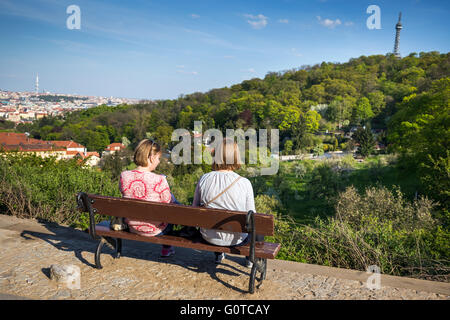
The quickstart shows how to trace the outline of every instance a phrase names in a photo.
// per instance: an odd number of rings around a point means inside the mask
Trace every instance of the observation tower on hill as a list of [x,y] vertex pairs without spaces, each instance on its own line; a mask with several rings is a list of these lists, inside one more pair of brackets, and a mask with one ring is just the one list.
[[38,94],[39,90],[39,80],[38,73],[36,77],[35,88],[35,93]]
[[401,56],[399,52],[400,33],[400,32],[402,28],[403,28],[401,22],[401,11],[399,14],[399,19],[397,24],[396,25],[396,33],[395,40],[394,51],[393,53],[395,57],[400,58]]

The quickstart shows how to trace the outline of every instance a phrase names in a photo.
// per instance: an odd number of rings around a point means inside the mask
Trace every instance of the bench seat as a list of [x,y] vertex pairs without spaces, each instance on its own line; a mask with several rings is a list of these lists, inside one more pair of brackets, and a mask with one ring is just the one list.
[[[108,226],[97,224],[95,228],[97,235],[114,238],[119,238],[128,240],[141,241],[187,248],[209,251],[219,252],[249,256],[250,252],[250,246],[249,242],[243,246],[225,247],[213,245],[208,243],[202,239],[193,239],[193,240],[177,236],[163,235],[164,236],[148,237],[139,235],[126,231],[117,231],[111,230]],[[263,242],[255,242],[255,257],[269,259],[274,259],[281,247],[281,245],[277,243]]]
[[[280,250],[282,244],[256,241],[256,235],[263,236],[274,236],[274,216],[255,212],[251,210],[246,213],[239,211],[189,206],[147,201],[138,199],[122,198],[90,194],[81,192],[76,195],[78,207],[80,211],[89,213],[89,232],[93,239],[100,240],[95,253],[95,267],[101,269],[100,257],[102,248],[105,242],[115,248],[116,258],[120,258],[122,251],[122,239],[147,242],[164,245],[169,245],[206,251],[227,253],[245,256],[252,262],[252,268],[250,272],[249,293],[255,293],[255,279],[261,285],[266,276],[267,266],[267,259],[274,259]],[[249,233],[249,240],[245,245],[227,247],[213,245],[208,243],[200,237],[190,238],[174,235],[168,235],[148,237],[132,233],[128,231],[117,231],[111,230],[107,221],[97,224],[95,214],[105,216],[126,218],[141,221],[163,221],[170,224],[231,232]],[[258,271],[261,277],[255,277]]]

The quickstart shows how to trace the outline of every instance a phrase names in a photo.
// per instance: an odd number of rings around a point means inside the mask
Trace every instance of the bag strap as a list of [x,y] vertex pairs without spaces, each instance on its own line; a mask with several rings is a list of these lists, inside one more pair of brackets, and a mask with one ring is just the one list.
[[205,207],[209,205],[211,203],[217,199],[222,195],[229,189],[241,178],[242,178],[240,175],[239,177],[235,179],[232,183],[219,194],[211,200],[204,204]]

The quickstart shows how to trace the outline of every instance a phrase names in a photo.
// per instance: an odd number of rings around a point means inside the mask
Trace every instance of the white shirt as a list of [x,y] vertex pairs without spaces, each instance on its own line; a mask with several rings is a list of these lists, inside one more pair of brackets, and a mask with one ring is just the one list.
[[[254,197],[252,185],[248,179],[242,177],[230,188],[218,198],[208,205],[209,208],[223,209],[247,212],[251,210],[255,211]],[[232,171],[212,171],[202,176],[199,181],[196,188],[194,197],[193,206],[199,206],[206,203],[214,198],[224,190],[240,176]],[[206,229],[200,228],[200,232],[203,238],[209,243],[220,246],[228,246],[237,245],[243,242],[247,237],[248,233],[230,232],[219,231],[214,229]]]

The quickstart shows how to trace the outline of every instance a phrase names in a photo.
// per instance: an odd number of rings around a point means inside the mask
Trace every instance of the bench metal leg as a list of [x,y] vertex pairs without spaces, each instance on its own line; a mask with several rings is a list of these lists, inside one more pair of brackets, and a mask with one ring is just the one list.
[[266,279],[267,267],[267,259],[263,259],[264,267],[264,269],[262,273],[262,280],[265,280]]
[[115,258],[120,258],[122,251],[122,239],[119,238],[101,237],[101,239],[96,250],[95,258],[96,268],[101,269],[102,269],[102,266],[100,260],[101,251],[104,244],[106,244],[112,248],[115,249],[116,254]]
[[250,250],[249,259],[253,264],[252,269],[250,274],[249,289],[249,293],[253,294],[255,290],[255,285],[256,273],[257,271],[262,275],[258,279],[259,284],[258,287],[262,284],[263,280],[265,280],[267,271],[267,259],[259,258],[255,258],[256,233],[254,219],[254,213],[251,209],[247,214],[246,219],[246,228],[249,233],[250,241]]
[[255,262],[252,267],[250,275],[249,288],[249,293],[253,294],[255,291],[255,281],[256,271],[256,267]]
[[101,250],[106,241],[102,236],[96,250],[95,259],[96,268],[98,269],[102,269],[102,264],[101,266],[100,260]]
[[121,256],[122,250],[122,239],[118,238],[114,239],[116,240],[116,247],[115,245],[116,253],[116,257],[118,260]]
[[253,263],[253,265],[250,274],[249,289],[249,293],[253,294],[255,290],[255,286],[256,274],[257,270],[260,274],[260,277],[256,280],[258,280],[258,287],[262,285],[263,279],[264,281],[266,277],[267,267],[267,259],[257,258]]

